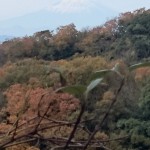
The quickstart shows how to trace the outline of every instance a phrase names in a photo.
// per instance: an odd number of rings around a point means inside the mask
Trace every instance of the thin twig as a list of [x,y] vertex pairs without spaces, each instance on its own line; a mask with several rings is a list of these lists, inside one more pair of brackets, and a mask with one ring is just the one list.
[[119,94],[124,84],[124,78],[122,78],[120,85],[120,86],[117,91],[116,94],[115,98],[114,99],[109,107],[102,120],[98,125],[96,125],[95,129],[91,135],[90,136],[86,144],[85,143],[85,148],[84,146],[83,150],[86,150],[88,146],[90,143],[90,142],[94,136],[101,128],[103,124],[107,118],[110,112],[110,111],[114,105],[117,100]]
[[74,127],[71,133],[65,146],[64,149],[65,150],[67,149],[69,144],[74,136],[75,133],[77,128],[78,128],[78,126],[80,122],[80,121],[85,109],[85,105],[83,105],[85,104],[81,105],[81,109],[77,119]]

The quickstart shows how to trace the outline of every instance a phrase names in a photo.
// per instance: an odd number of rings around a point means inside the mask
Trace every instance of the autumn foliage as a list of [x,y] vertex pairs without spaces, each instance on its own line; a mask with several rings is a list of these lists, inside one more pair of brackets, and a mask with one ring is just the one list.
[[73,96],[66,94],[57,94],[51,89],[44,89],[39,87],[34,89],[31,89],[26,86],[24,86],[20,84],[17,84],[13,85],[4,93],[8,102],[7,104],[6,113],[7,111],[10,115],[10,117],[6,119],[8,119],[9,123],[13,124],[16,119],[17,119],[18,115],[21,115],[21,123],[26,122],[32,118],[37,116],[39,112],[42,116],[42,114],[47,107],[50,102],[51,106],[48,113],[46,114],[50,117],[54,119],[58,119],[59,118],[63,120],[64,119],[66,119],[67,113],[75,111],[79,106],[79,100],[75,99]]
[[[149,23],[150,11],[143,8],[132,12],[122,13],[117,17],[108,21],[104,24],[93,28],[89,28],[78,31],[73,23],[63,26],[58,27],[55,31],[46,30],[35,33],[33,36],[13,39],[0,44],[0,138],[0,149],[13,150],[50,150],[63,149],[69,140],[69,149],[83,149],[87,143],[88,149],[108,149],[121,150],[128,149],[137,150],[140,146],[140,150],[149,150],[149,140],[150,136],[149,131],[149,85],[150,67],[145,67],[139,68],[131,72],[128,66],[136,62],[149,62],[150,51],[149,38]],[[74,89],[78,92],[82,91],[82,87],[88,88],[89,83],[91,83],[91,76],[98,71],[104,72],[101,78],[106,75],[102,82],[92,89],[85,100],[85,93],[76,98],[73,94],[63,93],[60,89],[74,85],[81,87]],[[82,115],[77,123],[81,111]],[[76,133],[72,136],[74,128]],[[116,64],[120,65],[115,68]]]

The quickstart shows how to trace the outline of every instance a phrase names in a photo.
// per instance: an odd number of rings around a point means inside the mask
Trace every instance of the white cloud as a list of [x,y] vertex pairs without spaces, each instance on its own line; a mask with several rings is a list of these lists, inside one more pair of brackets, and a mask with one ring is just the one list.
[[85,11],[86,9],[86,11],[93,7],[94,5],[95,0],[58,0],[53,6],[53,8],[52,6],[53,11],[64,13],[79,12],[83,11],[83,10]]
[[3,20],[7,19],[24,15],[30,13],[42,10],[47,10],[53,12],[57,12],[62,13],[62,12],[66,13],[77,12],[84,10],[89,10],[89,8],[93,6],[95,0],[0,0],[0,20]]
[[91,14],[93,9],[93,8],[98,10],[97,11],[105,7],[114,11],[118,12],[122,12],[127,11],[134,10],[141,7],[145,7],[150,8],[150,0],[123,0],[97,0],[0,0],[0,20],[3,20],[19,16],[22,16],[26,14],[42,10],[47,10],[53,13],[53,12],[62,13],[69,13],[73,12],[74,13],[78,12],[82,13],[82,11],[91,11]]

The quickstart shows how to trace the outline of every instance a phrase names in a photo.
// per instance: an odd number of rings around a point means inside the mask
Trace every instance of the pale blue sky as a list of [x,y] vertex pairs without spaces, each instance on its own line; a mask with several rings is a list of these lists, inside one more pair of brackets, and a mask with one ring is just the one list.
[[106,20],[110,19],[118,15],[122,12],[131,11],[144,7],[149,10],[150,6],[150,0],[0,0],[0,35],[7,35],[22,36],[27,34],[29,35],[39,30],[50,29],[54,29],[61,25],[72,23],[76,25],[78,29],[89,26],[91,27],[103,24]]

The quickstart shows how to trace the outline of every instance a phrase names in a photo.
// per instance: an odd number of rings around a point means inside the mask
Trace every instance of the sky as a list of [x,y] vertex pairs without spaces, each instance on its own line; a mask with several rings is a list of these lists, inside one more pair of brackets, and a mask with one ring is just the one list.
[[79,30],[85,27],[92,27],[97,26],[103,24],[107,20],[117,16],[122,12],[133,11],[137,9],[145,7],[146,9],[150,9],[150,0],[94,0],[0,0],[0,35],[5,35],[20,36],[31,35],[37,31],[49,29],[51,30],[55,29],[59,26],[66,25],[70,23],[74,23]]

